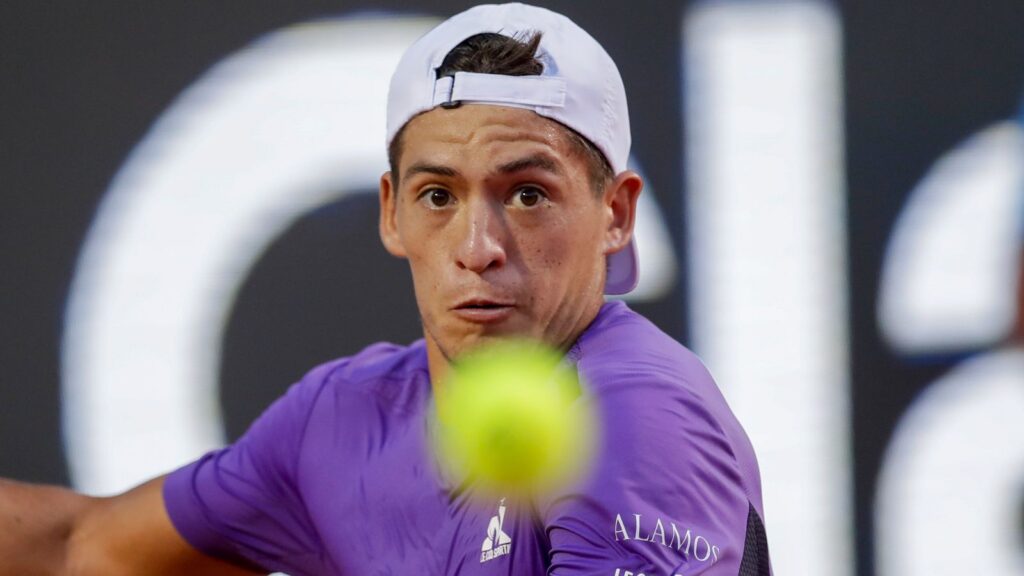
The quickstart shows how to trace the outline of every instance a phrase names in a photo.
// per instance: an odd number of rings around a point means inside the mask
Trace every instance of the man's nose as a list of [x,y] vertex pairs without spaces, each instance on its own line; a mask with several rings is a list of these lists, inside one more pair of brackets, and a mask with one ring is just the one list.
[[464,208],[461,235],[456,251],[456,262],[459,267],[479,274],[489,269],[503,266],[506,261],[506,252],[507,230],[502,207],[485,199],[470,203]]

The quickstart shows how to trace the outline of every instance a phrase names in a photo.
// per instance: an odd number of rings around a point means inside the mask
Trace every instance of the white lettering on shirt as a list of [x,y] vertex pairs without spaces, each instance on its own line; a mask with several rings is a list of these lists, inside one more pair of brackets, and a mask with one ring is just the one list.
[[[652,524],[648,519],[645,523],[642,514],[632,514],[633,520],[631,527],[627,527],[621,514],[617,514],[615,519],[613,533],[616,541],[628,541],[632,540],[655,543],[665,547],[672,548],[681,553],[688,559],[691,555],[691,546],[693,558],[699,562],[717,562],[720,554],[720,547],[713,544],[709,538],[695,532],[690,528],[682,529],[673,522],[667,522],[660,518],[655,518],[650,532],[645,532],[645,528]],[[616,576],[642,576],[629,571],[616,569]]]

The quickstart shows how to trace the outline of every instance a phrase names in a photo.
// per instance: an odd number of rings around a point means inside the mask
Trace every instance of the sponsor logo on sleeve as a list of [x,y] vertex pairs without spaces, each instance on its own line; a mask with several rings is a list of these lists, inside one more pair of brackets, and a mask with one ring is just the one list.
[[644,519],[641,514],[633,514],[625,520],[621,514],[616,514],[614,532],[616,541],[628,541],[633,540],[653,543],[679,551],[688,559],[692,558],[699,562],[717,562],[720,554],[720,548],[712,543],[709,539],[689,528],[682,529],[672,522],[666,522],[659,518],[650,518]]

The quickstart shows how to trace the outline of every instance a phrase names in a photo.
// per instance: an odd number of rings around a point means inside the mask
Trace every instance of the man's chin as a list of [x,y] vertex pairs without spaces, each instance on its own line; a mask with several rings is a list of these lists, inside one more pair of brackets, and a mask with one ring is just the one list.
[[465,335],[460,338],[456,339],[454,344],[447,351],[451,353],[450,358],[456,358],[477,348],[498,342],[513,339],[536,339],[528,329],[515,329],[511,328],[497,329],[493,327],[489,327],[489,329],[470,334]]

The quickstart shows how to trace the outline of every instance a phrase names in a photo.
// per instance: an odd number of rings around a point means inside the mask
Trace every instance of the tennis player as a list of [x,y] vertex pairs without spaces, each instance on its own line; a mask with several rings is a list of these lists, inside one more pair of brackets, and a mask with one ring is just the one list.
[[[705,368],[694,355],[619,301],[606,302],[603,295],[629,292],[638,280],[636,248],[631,239],[642,178],[627,168],[630,132],[625,91],[615,64],[594,39],[562,15],[521,4],[479,6],[449,19],[417,41],[404,55],[392,77],[386,118],[390,169],[380,180],[380,235],[388,252],[409,261],[425,338],[406,347],[381,343],[314,369],[273,404],[236,443],[124,494],[106,499],[87,498],[59,488],[0,483],[0,574],[134,575],[139,574],[253,574],[280,571],[293,575],[459,575],[769,576],[758,466],[750,443]],[[590,475],[570,488],[528,503],[475,498],[473,483],[444,475],[429,451],[434,388],[452,360],[481,343],[514,335],[540,339],[562,350],[588,383],[603,425]]]

